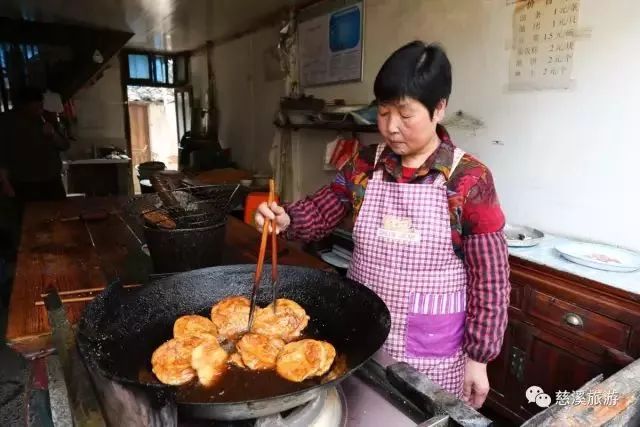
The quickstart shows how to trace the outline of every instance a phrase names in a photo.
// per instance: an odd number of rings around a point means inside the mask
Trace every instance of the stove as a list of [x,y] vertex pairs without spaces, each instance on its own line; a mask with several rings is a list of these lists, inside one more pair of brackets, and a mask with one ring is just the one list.
[[[492,422],[453,396],[445,392],[425,376],[404,363],[398,363],[381,350],[358,371],[341,382],[339,386],[322,390],[316,398],[306,404],[280,414],[251,420],[233,421],[191,420],[178,415],[177,421],[152,423],[151,426],[204,427],[353,427],[386,426],[400,427],[461,425],[478,427],[489,426]],[[60,392],[66,393],[65,387],[51,388],[55,381],[49,378],[49,392],[51,400],[51,411],[55,419],[61,413],[68,413],[68,405],[56,405],[52,402],[68,402],[66,396],[60,399]],[[119,412],[115,414],[105,414],[106,418],[120,420],[133,418],[126,411],[139,412],[142,404],[137,402],[129,405],[116,404]],[[100,393],[101,405],[105,407],[115,407],[107,403],[114,395],[119,386],[99,384],[93,376],[95,386],[109,394]],[[155,411],[147,405],[144,410]],[[126,398],[131,399],[132,395],[128,394]]]
[[322,390],[318,396],[308,403],[283,413],[273,415],[250,420],[232,421],[221,421],[187,420],[178,418],[178,427],[343,427],[347,427],[346,411],[347,405],[345,396],[340,386],[326,390]]
[[337,387],[322,391],[318,397],[306,404],[287,412],[257,419],[230,422],[216,421],[210,421],[178,420],[178,427],[307,427],[368,427],[378,425],[401,427],[413,427],[417,424],[393,406],[390,402],[360,379],[354,376],[346,379]]

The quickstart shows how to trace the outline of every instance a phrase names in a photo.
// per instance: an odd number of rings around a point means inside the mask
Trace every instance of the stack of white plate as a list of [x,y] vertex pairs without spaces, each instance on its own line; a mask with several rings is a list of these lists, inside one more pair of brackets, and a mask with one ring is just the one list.
[[348,269],[351,261],[351,257],[352,253],[346,249],[338,245],[333,245],[331,250],[320,253],[321,258],[326,262],[334,267],[344,269]]

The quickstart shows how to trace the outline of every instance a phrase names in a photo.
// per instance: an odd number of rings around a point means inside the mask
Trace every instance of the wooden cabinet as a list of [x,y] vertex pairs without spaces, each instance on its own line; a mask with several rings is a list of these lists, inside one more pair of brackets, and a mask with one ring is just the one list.
[[528,387],[535,385],[540,387],[555,400],[556,391],[574,391],[600,373],[609,376],[640,356],[640,296],[585,279],[511,257],[511,278],[512,286],[509,322],[500,356],[488,366],[489,379],[492,387],[487,403],[489,407],[519,424],[543,409],[527,401],[525,392]]

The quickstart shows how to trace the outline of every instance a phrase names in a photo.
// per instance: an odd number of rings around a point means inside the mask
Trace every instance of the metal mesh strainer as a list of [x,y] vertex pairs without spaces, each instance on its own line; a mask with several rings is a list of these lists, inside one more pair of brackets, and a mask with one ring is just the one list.
[[167,228],[176,229],[193,229],[216,225],[225,221],[226,214],[239,203],[243,195],[243,191],[241,185],[225,185],[186,186],[178,189],[170,190],[164,189],[158,193],[146,194],[132,198],[126,206],[126,210],[129,215],[139,218],[146,226],[155,226],[147,220],[151,213],[170,219],[176,225]]

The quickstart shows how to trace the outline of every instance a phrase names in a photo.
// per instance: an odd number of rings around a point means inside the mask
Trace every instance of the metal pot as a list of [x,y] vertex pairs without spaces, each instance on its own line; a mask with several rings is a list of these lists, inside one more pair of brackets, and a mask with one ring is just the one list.
[[144,227],[144,234],[156,273],[168,273],[188,271],[196,269],[221,265],[226,231],[226,216],[221,221],[209,226],[200,228],[167,230]]

